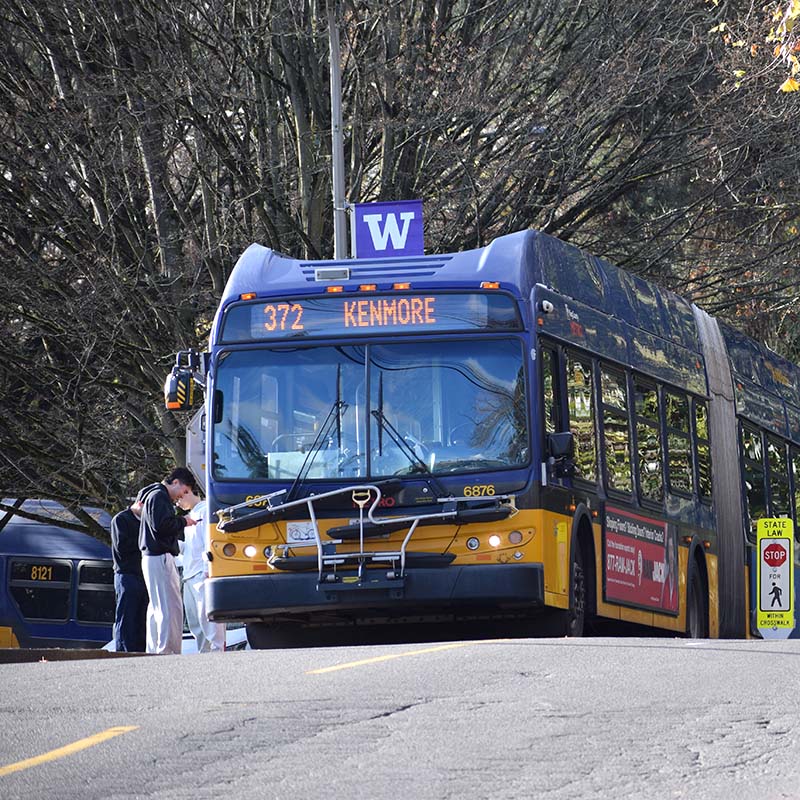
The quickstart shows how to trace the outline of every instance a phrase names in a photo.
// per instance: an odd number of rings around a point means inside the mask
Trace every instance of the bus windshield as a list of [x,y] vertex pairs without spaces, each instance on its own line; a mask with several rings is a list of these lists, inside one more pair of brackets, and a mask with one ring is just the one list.
[[224,352],[220,357],[216,377],[214,443],[213,474],[217,480],[293,480],[299,475],[313,479],[355,479],[429,472],[444,475],[518,467],[528,463],[529,447],[522,344],[518,339],[492,339],[439,342],[409,342],[374,345],[324,346],[276,350],[262,349]]

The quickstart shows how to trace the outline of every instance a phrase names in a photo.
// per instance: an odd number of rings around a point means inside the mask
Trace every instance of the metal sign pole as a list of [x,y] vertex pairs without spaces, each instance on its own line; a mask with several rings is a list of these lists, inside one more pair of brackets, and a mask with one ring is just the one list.
[[330,2],[327,9],[330,47],[330,82],[331,104],[332,156],[332,180],[334,239],[334,259],[347,259],[347,224],[345,196],[342,121],[340,53],[338,29],[336,25],[334,9],[335,3]]

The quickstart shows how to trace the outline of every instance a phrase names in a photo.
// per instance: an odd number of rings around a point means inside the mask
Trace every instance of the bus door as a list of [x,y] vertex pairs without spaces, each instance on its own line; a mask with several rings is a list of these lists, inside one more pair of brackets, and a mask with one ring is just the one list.
[[594,412],[594,399],[591,358],[545,345],[541,351],[542,405],[545,466],[544,483],[550,486],[572,488],[576,482],[586,482],[596,485],[597,475],[597,454]]

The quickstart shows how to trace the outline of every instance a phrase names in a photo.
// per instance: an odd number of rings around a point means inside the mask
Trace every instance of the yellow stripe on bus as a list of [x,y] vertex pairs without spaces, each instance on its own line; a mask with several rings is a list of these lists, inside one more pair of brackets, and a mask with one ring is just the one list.
[[0,648],[19,648],[19,642],[11,627],[0,626]]

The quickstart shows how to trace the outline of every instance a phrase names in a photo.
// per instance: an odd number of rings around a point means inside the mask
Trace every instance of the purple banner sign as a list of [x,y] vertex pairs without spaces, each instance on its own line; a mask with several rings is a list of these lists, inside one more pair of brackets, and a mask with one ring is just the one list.
[[423,224],[423,204],[421,200],[408,200],[406,201],[382,202],[363,204],[353,204],[352,233],[352,249],[354,258],[373,258],[416,255],[424,255]]

